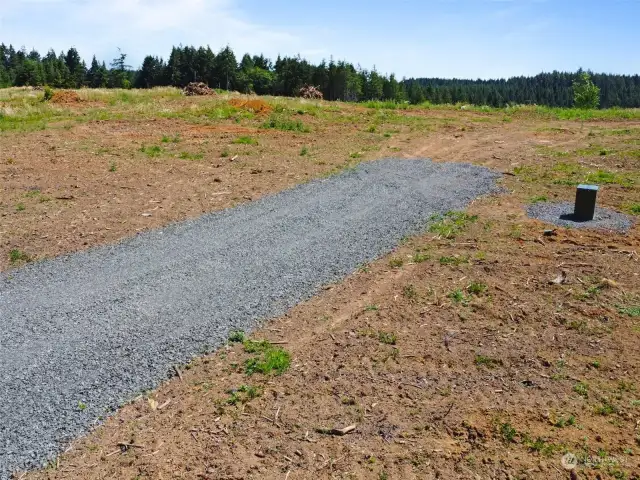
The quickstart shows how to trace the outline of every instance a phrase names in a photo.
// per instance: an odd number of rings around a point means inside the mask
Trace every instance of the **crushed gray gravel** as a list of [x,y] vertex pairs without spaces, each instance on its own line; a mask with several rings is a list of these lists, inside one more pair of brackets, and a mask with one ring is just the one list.
[[634,223],[632,218],[628,215],[609,209],[596,207],[594,219],[590,221],[577,221],[573,216],[574,208],[574,204],[569,202],[562,202],[558,203],[548,202],[541,202],[528,206],[527,213],[530,218],[538,219],[548,223],[563,227],[570,228],[591,229],[613,231],[627,233]]
[[473,198],[496,190],[497,172],[466,164],[437,164],[427,160],[378,160],[331,178],[310,182],[254,202],[141,234],[122,242],[52,259],[0,274],[0,479],[5,480],[15,469],[38,468],[57,455],[66,444],[142,390],[153,388],[171,375],[171,367],[224,344],[231,330],[251,330],[261,321],[281,315],[296,304],[316,294],[324,284],[342,279],[364,262],[371,261],[391,250],[404,236],[422,231],[432,215],[465,208]]

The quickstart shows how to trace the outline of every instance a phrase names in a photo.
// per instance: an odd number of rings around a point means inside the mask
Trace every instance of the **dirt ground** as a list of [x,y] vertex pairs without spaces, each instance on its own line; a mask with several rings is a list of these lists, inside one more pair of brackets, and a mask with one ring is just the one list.
[[[640,478],[640,350],[640,226],[625,235],[557,228],[550,236],[542,234],[549,226],[527,218],[523,207],[534,201],[572,200],[575,183],[587,179],[602,184],[600,204],[633,213],[640,199],[640,123],[626,120],[586,122],[452,110],[410,110],[392,113],[322,102],[313,115],[292,103],[292,118],[300,117],[312,132],[263,129],[261,116],[201,124],[185,119],[116,119],[91,121],[37,131],[0,133],[0,242],[2,269],[19,267],[27,258],[11,261],[9,251],[18,250],[31,259],[52,256],[119,239],[142,230],[253,199],[369,159],[391,156],[474,162],[504,172],[502,194],[476,200],[466,213],[439,220],[430,231],[408,240],[388,256],[370,264],[255,332],[251,339],[265,339],[290,353],[292,365],[281,375],[246,374],[246,362],[256,355],[235,342],[182,368],[180,374],[155,391],[145,393],[78,442],[47,469],[16,478],[69,479],[303,479],[312,478],[431,479]],[[575,470],[564,468],[575,459]]]

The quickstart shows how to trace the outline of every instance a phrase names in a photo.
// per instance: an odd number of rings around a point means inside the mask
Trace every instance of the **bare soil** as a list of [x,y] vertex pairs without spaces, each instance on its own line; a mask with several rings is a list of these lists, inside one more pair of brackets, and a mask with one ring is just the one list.
[[[506,122],[494,114],[442,110],[408,111],[378,123],[371,133],[371,113],[364,108],[344,105],[328,116],[302,117],[312,133],[263,130],[257,120],[199,125],[177,120],[92,122],[72,127],[0,136],[2,250],[19,249],[38,259],[120,239],[138,231],[254,199],[363,160],[384,156],[431,157],[438,161],[468,161],[504,171],[504,193],[473,202],[457,231],[435,230],[410,239],[393,252],[256,331],[251,338],[266,339],[291,352],[292,366],[282,375],[245,374],[245,361],[253,356],[237,343],[182,368],[180,376],[138,398],[74,445],[51,467],[23,478],[141,479],[348,478],[394,479],[633,478],[640,477],[639,382],[640,228],[636,225],[628,235],[557,228],[552,236],[542,235],[549,226],[527,218],[523,207],[531,201],[570,200],[575,192],[569,182],[582,173],[606,172],[599,203],[623,211],[638,202],[638,125],[627,121],[579,123],[525,117]],[[569,472],[561,462],[566,452],[576,455],[578,467]],[[159,144],[163,153],[153,158],[139,149]],[[257,139],[258,145],[232,143],[241,135]],[[199,160],[178,158],[182,150],[203,155]],[[256,399],[238,391],[244,385],[255,388]],[[179,136],[179,141],[162,143],[160,136]],[[339,430],[351,426],[356,428],[341,436]]]

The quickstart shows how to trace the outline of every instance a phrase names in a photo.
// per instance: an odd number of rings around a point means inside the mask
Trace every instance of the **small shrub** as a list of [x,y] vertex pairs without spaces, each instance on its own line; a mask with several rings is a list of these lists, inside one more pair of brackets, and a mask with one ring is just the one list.
[[223,158],[225,158],[230,156],[230,152],[228,148],[224,148],[226,149],[222,151],[220,155]]
[[52,98],[54,94],[54,90],[50,87],[49,86],[45,86],[44,89],[43,101],[47,102],[48,101]]
[[84,411],[87,407],[87,406],[84,402],[80,401],[78,401],[78,408],[80,411]]
[[249,136],[242,136],[237,138],[232,142],[235,144],[254,145],[258,145],[258,141],[255,139]]
[[109,172],[116,172],[117,170],[117,166],[115,161],[111,161],[109,165]]
[[300,152],[300,156],[304,156],[308,155],[309,151],[307,146],[303,146]]
[[350,158],[355,159],[361,158],[363,157],[363,153],[359,152],[353,152],[349,154]]
[[368,133],[375,133],[376,131],[376,126],[374,125],[372,125],[368,127],[367,130]]
[[365,307],[365,311],[378,311],[379,309],[378,305],[369,305]]
[[633,203],[635,204],[631,204],[629,208],[630,213],[634,214],[635,215],[640,215],[640,203]]
[[25,204],[23,203],[18,203],[16,206],[16,211],[24,211],[26,208]]

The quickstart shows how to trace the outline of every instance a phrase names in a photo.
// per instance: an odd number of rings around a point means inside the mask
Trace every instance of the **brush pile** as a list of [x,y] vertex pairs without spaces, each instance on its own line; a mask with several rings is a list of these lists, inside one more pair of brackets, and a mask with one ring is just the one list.
[[309,99],[323,99],[323,95],[321,91],[316,86],[305,85],[299,90],[299,94],[302,98]]
[[187,96],[199,96],[216,95],[216,92],[212,89],[208,87],[205,83],[199,82],[191,82],[183,89],[183,93]]

